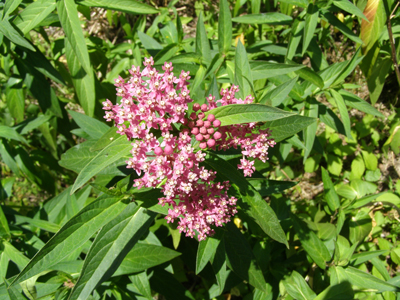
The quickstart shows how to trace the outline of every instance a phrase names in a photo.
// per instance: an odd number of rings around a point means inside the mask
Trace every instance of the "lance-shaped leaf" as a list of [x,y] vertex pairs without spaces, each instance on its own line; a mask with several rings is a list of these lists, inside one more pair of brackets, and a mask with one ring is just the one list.
[[363,271],[353,267],[348,267],[344,269],[346,274],[348,275],[348,279],[351,284],[362,288],[370,290],[375,290],[379,292],[389,291],[400,292],[400,288],[398,287]]
[[91,292],[102,282],[108,279],[118,267],[126,255],[132,248],[143,234],[149,227],[153,220],[156,214],[138,206],[136,203],[132,202],[116,217],[102,228],[96,237],[87,255],[79,278],[69,298],[70,300],[79,299],[87,299]]
[[132,0],[120,0],[116,1],[112,0],[83,0],[78,2],[80,5],[92,7],[99,7],[107,9],[125,12],[133,14],[154,14],[159,12],[159,10],[147,4]]
[[229,4],[227,0],[221,0],[220,3],[219,7],[218,30],[218,45],[220,54],[225,54],[225,56],[230,49],[232,41],[232,28],[231,13],[229,8]]
[[356,95],[343,89],[342,88],[339,92],[342,96],[347,106],[357,109],[368,114],[370,114],[384,119],[384,115],[366,101],[362,99]]
[[[316,137],[317,127],[317,122],[314,122],[303,131],[306,149],[304,155],[303,162],[304,164],[306,160],[311,151],[314,144],[314,141]],[[305,104],[305,115],[309,117],[317,118],[318,116],[318,102],[314,99],[310,99],[308,98]]]
[[0,33],[2,34],[15,44],[26,48],[32,51],[35,51],[35,48],[15,29],[14,28],[7,19],[3,19],[0,23]]
[[272,62],[256,61],[258,62],[253,62],[249,65],[251,65],[252,73],[253,80],[269,78],[290,73],[306,67],[305,65],[293,64],[271,63]]
[[106,124],[86,115],[79,113],[74,111],[68,110],[69,113],[80,128],[86,132],[91,138],[96,139],[100,139],[109,129],[109,128]]
[[354,140],[351,134],[351,122],[345,102],[341,94],[336,91],[332,89],[330,91],[332,96],[333,96],[339,109],[340,114],[344,127],[346,134],[346,135],[350,140]]
[[105,168],[118,160],[124,156],[129,154],[132,147],[131,142],[127,140],[122,135],[121,138],[115,140],[103,149],[96,154],[84,167],[80,172],[77,178],[71,191],[71,195],[79,188],[84,185],[87,181],[98,173]]
[[[384,1],[376,0],[368,0],[363,13],[368,20],[363,19],[361,25],[361,39],[364,44],[363,47],[363,53],[366,54],[373,46],[377,40],[380,36],[385,26],[386,20],[386,14]],[[337,4],[334,2],[335,6]]]
[[316,295],[311,289],[308,285],[304,278],[297,272],[295,271],[294,270],[290,276],[283,280],[283,284],[286,290],[289,294],[291,296],[295,299],[304,300],[310,300],[315,299]]
[[200,242],[199,245],[197,252],[196,261],[196,274],[200,273],[202,270],[214,255],[221,240],[216,237],[208,237],[207,239]]
[[260,195],[234,166],[224,160],[217,155],[209,153],[206,162],[208,164],[220,174],[227,178],[231,182],[237,185],[240,190],[240,193],[242,197],[242,205],[247,206],[248,213],[263,230],[268,235],[275,240],[288,246],[286,236],[275,213],[272,209]]
[[244,100],[250,94],[252,90],[254,90],[253,84],[253,80],[251,71],[247,56],[246,50],[243,44],[239,41],[236,48],[235,59],[235,73],[234,82],[239,86],[239,90],[238,94],[240,98]]
[[305,24],[303,32],[303,41],[302,56],[306,52],[309,45],[314,35],[318,22],[319,13],[318,8],[317,6],[311,3],[310,3],[307,9],[307,13],[305,19]]
[[200,55],[202,60],[207,65],[209,65],[211,61],[211,55],[209,41],[207,37],[207,33],[204,24],[203,18],[203,14],[201,11],[199,17],[197,24],[196,37],[196,53]]
[[46,244],[31,260],[25,268],[21,272],[12,284],[16,284],[26,280],[38,274],[43,271],[48,270],[54,265],[61,261],[92,237],[95,232],[110,221],[111,218],[122,211],[126,206],[125,202],[121,202],[121,197],[111,197],[107,195],[103,195],[93,202],[84,208],[75,216],[64,225]]
[[294,86],[298,78],[299,77],[295,77],[295,78],[289,80],[278,86],[274,89],[265,94],[259,103],[261,104],[265,104],[270,105],[275,107],[280,105],[286,98]]
[[275,12],[269,12],[271,13],[249,14],[248,14],[233,18],[232,21],[234,22],[246,24],[259,24],[280,25],[285,25],[290,24],[293,19],[289,16],[281,13]]
[[324,191],[325,199],[327,202],[329,207],[333,212],[340,208],[340,201],[338,196],[336,192],[332,181],[330,177],[329,176],[328,172],[325,168],[321,167],[323,184],[324,184]]

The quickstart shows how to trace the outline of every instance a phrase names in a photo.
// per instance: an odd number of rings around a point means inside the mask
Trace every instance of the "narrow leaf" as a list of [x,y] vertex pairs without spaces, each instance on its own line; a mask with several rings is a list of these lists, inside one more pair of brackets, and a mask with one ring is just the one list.
[[18,14],[13,21],[14,25],[18,27],[25,36],[29,31],[30,31],[36,27],[56,8],[56,0],[38,0],[26,6],[24,10]]
[[220,241],[220,239],[212,237],[208,237],[207,239],[200,242],[198,247],[196,259],[196,274],[199,274],[206,265],[214,255],[216,251]]
[[303,43],[302,54],[304,55],[314,35],[316,28],[318,24],[319,11],[317,6],[311,3],[310,3],[307,9],[307,13],[305,19],[305,24],[303,34]]
[[338,196],[336,192],[332,181],[331,180],[327,170],[321,166],[322,178],[324,186],[324,195],[329,207],[333,212],[340,208],[340,201]]
[[379,292],[389,291],[400,292],[400,288],[395,286],[380,279],[372,275],[360,270],[353,267],[348,267],[344,269],[346,273],[351,284],[365,289],[371,290],[375,290]]
[[0,23],[0,33],[2,34],[15,44],[26,48],[32,51],[35,51],[35,48],[22,36],[19,33],[10,23],[7,19],[3,19]]
[[229,8],[229,4],[227,0],[221,0],[219,6],[218,30],[218,45],[220,54],[226,55],[229,50],[230,50],[232,41],[232,30],[231,13]]
[[304,278],[298,272],[294,271],[293,271],[291,275],[285,279],[283,281],[283,286],[284,284],[286,290],[289,294],[291,296],[295,299],[302,300],[310,300],[315,299],[316,295],[311,289],[308,285]]
[[198,53],[202,58],[202,62],[203,60],[206,65],[209,65],[211,61],[211,55],[209,41],[207,37],[207,33],[204,24],[203,18],[203,14],[201,11],[199,17],[197,24],[196,31],[196,53]]
[[338,92],[332,89],[330,91],[332,96],[333,96],[339,109],[340,114],[344,127],[346,134],[346,135],[350,140],[354,140],[351,134],[351,123],[347,108],[343,98]]
[[260,62],[255,62],[251,63],[252,73],[253,80],[269,78],[293,72],[306,67],[307,66],[295,64],[287,64],[275,63],[259,61]]
[[274,89],[270,91],[261,99],[259,103],[261,104],[265,104],[270,105],[274,107],[279,106],[286,98],[292,89],[299,77],[295,77],[295,78],[289,80],[289,81],[285,82]]
[[94,7],[99,7],[112,10],[120,11],[133,14],[154,14],[159,12],[159,10],[147,4],[132,0],[120,0],[116,1],[112,0],[78,0],[79,5]]
[[239,86],[239,90],[238,94],[240,98],[244,100],[248,95],[250,95],[252,90],[254,90],[253,84],[253,80],[251,71],[247,56],[246,50],[242,43],[239,41],[236,48],[235,57],[235,81],[234,79],[235,84]]
[[293,19],[289,16],[281,13],[275,12],[269,12],[271,13],[249,14],[248,14],[233,18],[232,21],[234,22],[246,24],[258,24],[279,25],[286,25],[290,24]]

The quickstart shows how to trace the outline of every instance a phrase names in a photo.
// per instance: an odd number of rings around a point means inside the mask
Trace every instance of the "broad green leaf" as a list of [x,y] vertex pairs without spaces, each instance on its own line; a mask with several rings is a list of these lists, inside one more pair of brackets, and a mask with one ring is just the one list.
[[271,180],[259,178],[249,178],[247,179],[254,188],[259,192],[262,197],[265,197],[269,195],[274,194],[280,193],[287,189],[291,188],[297,184],[296,182],[284,181]]
[[232,21],[234,22],[246,24],[258,24],[279,25],[286,25],[290,24],[293,19],[289,16],[281,13],[275,12],[269,12],[271,13],[249,14],[248,14],[233,18]]
[[205,80],[209,76],[214,73],[215,76],[216,71],[218,71],[225,59],[225,57],[219,53],[215,55],[206,71]]
[[266,292],[267,290],[267,285],[261,270],[257,263],[251,248],[246,239],[236,226],[232,222],[228,222],[225,226],[227,230],[224,235],[224,240],[227,258],[229,262],[228,266],[239,276],[250,283],[250,284],[259,289]]
[[332,181],[328,173],[325,168],[321,167],[322,177],[323,182],[324,186],[324,197],[327,202],[329,207],[333,212],[340,208],[340,201],[338,196],[336,192]]
[[283,280],[283,284],[286,290],[289,294],[291,296],[295,299],[302,300],[310,300],[315,299],[316,295],[311,289],[308,285],[304,278],[298,272],[294,271],[293,271],[291,275]]
[[10,300],[23,300],[27,299],[13,286],[10,286],[10,283],[5,278],[5,283],[7,288],[7,292]]
[[289,80],[278,86],[274,89],[265,94],[261,100],[258,102],[261,104],[265,104],[270,105],[274,107],[279,106],[286,98],[292,89],[298,79],[298,77]]
[[148,51],[150,55],[155,56],[159,51],[163,49],[163,46],[160,44],[154,39],[148,35],[143,32],[139,31],[138,32],[138,36],[144,48]]
[[174,22],[170,21],[164,26],[164,27],[160,29],[160,31],[164,39],[167,43],[168,44],[177,44],[179,43],[178,38],[178,32]]
[[167,262],[181,254],[169,248],[164,247],[150,244],[138,243],[132,249],[126,256],[117,270],[112,276],[119,276],[124,274],[128,274],[140,272],[155,266]]
[[165,47],[155,55],[154,59],[155,63],[156,64],[160,66],[163,64],[176,54],[179,50],[179,45],[176,43],[172,44],[170,44]]
[[374,290],[377,292],[392,291],[396,292],[400,292],[400,288],[395,286],[380,279],[372,275],[360,270],[353,267],[348,267],[344,269],[347,275],[348,275],[348,279],[352,285],[360,287],[364,289],[370,290]]
[[154,219],[156,214],[138,206],[135,202],[131,202],[121,213],[103,227],[97,235],[86,257],[80,276],[74,287],[69,298],[70,300],[79,299],[86,299],[99,284],[109,278],[119,266],[126,255],[132,248],[148,228]]
[[359,243],[363,242],[364,240],[372,230],[372,221],[370,217],[367,212],[361,210],[357,212],[356,216],[352,217],[349,222],[349,231],[350,233],[349,238],[352,243],[352,244]]
[[[311,152],[313,147],[316,136],[317,128],[317,122],[314,122],[309,126],[304,129],[303,133],[305,144],[306,149],[304,153],[303,162],[304,163],[305,163],[307,158]],[[318,107],[319,109],[318,102],[313,98],[308,98],[305,103],[305,116],[315,118],[319,117],[318,116]]]
[[67,110],[77,124],[82,129],[92,138],[96,140],[101,138],[109,129],[109,126],[93,118],[77,112],[71,110]]
[[347,108],[344,100],[340,93],[339,93],[335,90],[331,89],[330,92],[332,96],[335,100],[338,107],[340,113],[341,119],[343,123],[346,134],[346,135],[350,140],[354,140],[351,134],[351,123]]
[[38,117],[24,121],[24,122],[18,125],[18,131],[20,127],[19,127],[21,124],[22,129],[20,132],[21,136],[22,135],[26,134],[32,130],[37,128],[44,123],[49,121],[49,120],[53,118],[53,116],[51,115],[39,115]]
[[219,289],[219,294],[221,294],[224,290],[227,279],[229,273],[227,269],[227,260],[224,239],[222,239],[219,244],[217,248],[214,256],[211,261],[212,265],[216,278]]
[[48,269],[65,258],[77,248],[83,245],[96,232],[102,227],[109,222],[112,217],[120,213],[126,206],[125,202],[121,202],[121,197],[110,197],[105,194],[84,208],[75,216],[64,225],[46,244],[35,256],[16,278],[12,284],[16,284],[23,281]]
[[218,41],[219,53],[226,56],[231,47],[232,39],[232,28],[231,13],[229,8],[229,4],[227,0],[221,0],[219,3],[219,7],[218,30]]
[[252,74],[248,60],[246,50],[242,43],[241,43],[239,39],[237,46],[235,54],[235,75],[234,79],[235,84],[239,86],[239,90],[238,94],[240,98],[244,100],[248,95],[250,95],[252,90],[254,90],[253,85],[253,81]]
[[356,95],[343,89],[342,88],[339,92],[342,96],[347,106],[357,109],[368,114],[369,114],[382,118],[385,116],[366,101],[360,98]]
[[110,0],[78,0],[78,4],[80,5],[92,7],[99,7],[112,10],[120,11],[133,14],[154,14],[159,12],[159,10],[147,4],[132,0],[120,0],[116,1]]
[[340,284],[330,286],[320,293],[314,300],[350,300],[354,299],[354,292],[351,285],[348,281],[346,281],[339,283]]
[[292,215],[293,226],[299,238],[304,249],[319,267],[324,270],[326,266],[326,262],[327,262],[331,259],[331,255],[325,245],[317,236],[314,232],[309,229],[307,225],[296,216]]
[[109,165],[115,162],[121,158],[129,154],[132,147],[131,142],[127,140],[122,136],[120,138],[115,140],[110,144],[96,154],[84,167],[80,172],[75,182],[71,191],[71,194],[75,192],[79,188],[84,185],[87,181]]
[[[72,40],[67,36],[64,40],[65,44],[65,48],[67,63],[71,73],[71,77],[74,85],[79,102],[87,115],[91,118],[94,114],[96,97],[95,86],[95,80],[94,75],[91,69],[88,73],[80,60],[81,58],[77,55],[78,51],[83,51],[86,49],[86,44],[84,44],[85,47],[79,47],[83,49],[75,49]],[[84,56],[86,54],[81,54]]]
[[18,86],[14,86],[10,88],[6,88],[6,96],[7,106],[9,110],[12,117],[15,118],[17,124],[23,121],[24,117],[25,99],[24,92],[21,85],[19,88]]
[[335,27],[351,40],[359,44],[363,43],[362,39],[361,39],[334,15],[330,12],[326,11],[322,13],[323,17],[327,20],[327,22]]
[[[47,58],[43,54],[39,49],[35,52],[25,49],[18,49],[17,47],[16,51],[22,58],[25,62],[47,77],[60,84],[66,85],[62,77],[59,72],[55,69]],[[38,2],[34,2],[34,4]]]
[[136,291],[146,297],[147,299],[152,300],[153,298],[151,294],[151,290],[149,280],[146,271],[134,275],[128,276],[131,281]]
[[214,255],[216,251],[220,241],[220,239],[212,237],[208,237],[207,239],[200,242],[198,247],[196,259],[196,274],[199,274]]
[[302,32],[304,29],[305,25],[305,21],[299,21],[299,19],[295,19],[294,23],[293,23],[290,36],[289,43],[287,51],[286,56],[287,59],[291,60],[296,53],[301,40],[303,35]]
[[305,19],[305,24],[303,32],[303,41],[302,56],[306,52],[309,45],[314,35],[316,28],[318,24],[319,11],[317,6],[311,3],[310,3],[307,8],[307,13]]
[[334,0],[333,3],[336,7],[340,8],[346,12],[347,12],[367,21],[369,20],[367,18],[359,8],[350,2],[345,0]]
[[262,129],[270,128],[271,133],[271,137],[277,142],[281,141],[299,132],[308,126],[312,124],[317,121],[316,119],[295,114],[287,117],[271,121],[266,121],[262,127]]
[[350,60],[345,61],[345,66],[343,69],[335,79],[332,84],[333,85],[331,86],[342,85],[345,79],[353,72],[357,65],[359,65],[362,60],[365,57],[360,55],[361,47],[359,47],[354,54]]
[[370,99],[372,104],[375,104],[378,100],[384,87],[386,78],[392,65],[392,60],[388,57],[382,58],[384,59],[379,58],[374,65],[372,71],[371,75],[367,79],[367,83],[370,94]]
[[23,0],[6,0],[4,4],[2,15],[1,17],[3,18],[3,19],[8,17],[9,15],[10,14],[16,10],[22,1]]
[[10,260],[16,264],[19,270],[22,270],[29,263],[29,259],[21,252],[17,249],[10,243],[6,241],[2,241],[3,250],[6,255]]
[[196,35],[196,53],[200,55],[202,60],[207,65],[209,65],[211,61],[211,55],[209,41],[207,37],[207,33],[204,24],[203,18],[203,14],[201,11],[200,13],[197,24]]
[[26,6],[24,10],[18,14],[13,21],[14,25],[18,27],[24,35],[39,25],[56,7],[56,0],[38,0]]
[[71,148],[63,154],[61,155],[61,159],[59,162],[60,166],[72,170],[78,174],[83,168],[85,166],[94,158],[98,151],[91,150],[91,147],[97,142],[93,141],[86,141],[75,146]]
[[250,63],[252,70],[252,74],[253,80],[269,78],[293,72],[305,67],[307,66],[296,64],[288,64],[276,63],[260,61],[255,61],[257,62],[252,62]]
[[4,137],[3,138],[15,140],[23,143],[28,144],[26,140],[13,128],[8,126],[2,125],[0,125],[0,137]]
[[[88,75],[92,76],[92,72],[93,73],[85,40],[78,15],[78,13],[75,2],[72,0],[58,0],[57,3],[57,9],[60,19],[61,24],[65,32],[66,38],[70,45],[69,45],[75,55],[77,60],[84,70]],[[74,77],[78,72],[76,69],[73,75]],[[76,64],[75,60],[69,63]],[[91,110],[89,115],[94,114]],[[68,63],[68,56],[67,61]],[[66,44],[67,47],[67,41]]]
[[379,38],[381,34],[384,29],[387,19],[384,1],[374,0],[372,1],[368,1],[363,13],[369,21],[362,20],[361,28],[361,32],[360,34],[362,42],[364,43],[363,48],[363,53],[365,54],[372,48],[375,43]]
[[10,238],[10,230],[8,224],[8,222],[5,216],[1,207],[0,205],[0,237]]
[[324,83],[322,79],[319,74],[315,72],[311,69],[307,67],[306,67],[295,71],[295,73],[301,77],[303,79],[317,86],[322,89],[324,87]]
[[106,132],[103,132],[103,134],[95,143],[90,149],[90,151],[97,151],[102,149],[109,145],[114,140],[121,137],[121,134],[115,132],[119,130],[118,129],[116,126],[112,126],[114,127],[110,127]]
[[4,19],[0,21],[0,33],[2,34],[15,44],[23,47],[35,52],[35,48],[22,36],[19,33],[10,23],[8,19]]
[[207,157],[206,163],[214,169],[220,174],[226,177],[230,181],[238,186],[243,202],[249,206],[248,213],[263,230],[267,234],[272,238],[281,243],[288,245],[287,243],[286,236],[275,213],[268,204],[264,201],[260,195],[234,166],[224,160],[217,155],[209,153]]

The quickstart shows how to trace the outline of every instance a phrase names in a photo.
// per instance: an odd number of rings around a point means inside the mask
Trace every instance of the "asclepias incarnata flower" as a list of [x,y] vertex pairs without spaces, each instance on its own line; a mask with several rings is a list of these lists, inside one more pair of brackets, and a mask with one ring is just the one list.
[[230,89],[222,89],[221,94],[222,98],[216,102],[213,96],[206,97],[208,104],[193,103],[193,112],[188,116],[188,104],[192,102],[187,88],[190,73],[182,71],[179,77],[174,76],[172,63],[165,63],[162,68],[164,73],[159,73],[154,67],[153,57],[144,59],[145,68],[141,71],[139,66],[129,70],[131,77],[126,81],[120,77],[114,81],[117,93],[122,99],[116,106],[109,100],[103,102],[106,120],[115,122],[119,134],[127,136],[132,142],[131,158],[127,162],[127,168],[133,168],[141,177],[133,183],[137,188],[146,187],[160,187],[164,196],[158,200],[161,205],[169,204],[170,208],[166,220],[173,223],[178,218],[178,230],[191,237],[197,236],[199,241],[214,233],[212,226],[220,226],[230,221],[231,217],[237,213],[236,206],[237,198],[228,195],[229,182],[215,182],[216,172],[206,168],[201,164],[205,159],[207,149],[220,150],[240,147],[243,157],[238,168],[243,170],[245,176],[250,176],[255,170],[253,159],[267,160],[268,149],[276,144],[271,138],[268,130],[260,130],[255,123],[221,126],[221,122],[211,113],[205,117],[205,112],[220,106],[235,104],[253,103],[252,95],[243,100],[234,98],[239,87],[233,85]]

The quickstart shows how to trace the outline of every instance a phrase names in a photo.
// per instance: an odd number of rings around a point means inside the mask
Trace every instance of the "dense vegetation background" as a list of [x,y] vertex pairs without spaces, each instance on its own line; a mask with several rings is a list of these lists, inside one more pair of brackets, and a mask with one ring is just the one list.
[[[400,299],[400,103],[399,99],[400,19],[399,1],[391,0],[327,0],[149,1],[142,3],[131,0],[114,1],[110,0],[2,0],[0,27],[0,153],[1,157],[0,208],[0,299],[346,299]],[[201,105],[209,94],[220,98],[219,90],[239,85],[238,99],[252,94],[257,105],[239,106],[234,113],[220,110],[222,125],[253,122],[270,129],[277,145],[270,149],[268,163],[255,162],[256,171],[250,179],[236,169],[242,155],[237,151],[208,151],[206,165],[216,171],[218,180],[229,180],[232,185],[229,194],[238,197],[238,214],[213,236],[200,243],[180,233],[176,224],[165,221],[166,208],[157,204],[161,191],[149,189],[136,190],[132,185],[137,175],[125,167],[131,148],[130,142],[118,138],[115,127],[105,122],[102,102],[108,99],[116,103],[114,80],[119,77],[128,78],[131,65],[142,66],[145,57],[154,56],[156,70],[161,71],[164,62],[173,62],[175,74],[190,70],[190,97]]]

